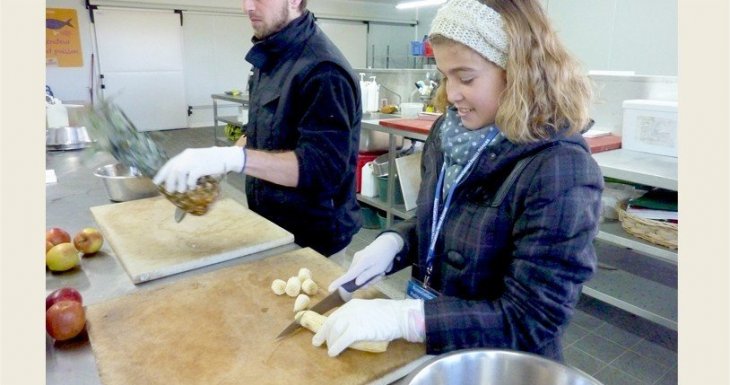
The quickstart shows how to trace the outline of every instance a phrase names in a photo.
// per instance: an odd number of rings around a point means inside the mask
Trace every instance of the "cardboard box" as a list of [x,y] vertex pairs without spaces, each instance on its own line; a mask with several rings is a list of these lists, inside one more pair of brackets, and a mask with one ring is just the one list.
[[623,109],[622,145],[624,149],[668,156],[677,157],[677,101],[635,100],[625,100],[622,105]]

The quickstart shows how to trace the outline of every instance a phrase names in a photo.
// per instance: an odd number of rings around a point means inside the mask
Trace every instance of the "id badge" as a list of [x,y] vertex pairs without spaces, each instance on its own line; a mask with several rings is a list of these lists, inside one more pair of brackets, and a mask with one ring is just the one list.
[[441,295],[436,291],[430,288],[424,287],[423,283],[413,278],[408,281],[406,295],[408,298],[415,299],[430,300],[435,298]]

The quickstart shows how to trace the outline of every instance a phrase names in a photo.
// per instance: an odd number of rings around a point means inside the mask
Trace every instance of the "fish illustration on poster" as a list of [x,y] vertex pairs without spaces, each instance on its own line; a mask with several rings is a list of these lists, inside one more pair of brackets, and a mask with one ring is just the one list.
[[46,66],[69,67],[79,67],[83,66],[82,52],[78,27],[78,21],[76,9],[52,8],[46,8]]

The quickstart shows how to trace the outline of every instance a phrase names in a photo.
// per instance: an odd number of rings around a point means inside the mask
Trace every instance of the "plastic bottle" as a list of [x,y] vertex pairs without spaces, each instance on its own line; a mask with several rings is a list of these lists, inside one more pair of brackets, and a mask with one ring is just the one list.
[[424,35],[424,37],[422,41],[423,47],[423,56],[427,57],[428,58],[432,58],[433,56],[433,52],[432,47],[428,39],[427,35]]
[[361,195],[368,197],[374,197],[378,194],[375,183],[375,177],[373,173],[373,166],[372,162],[368,162],[362,167],[361,176]]
[[365,74],[366,73],[359,73],[360,78],[359,87],[360,85],[362,111],[367,113],[368,109],[368,87],[369,89],[368,82],[364,80]]
[[379,111],[379,86],[376,81],[376,76],[370,76],[370,81],[368,85],[369,86],[368,91],[368,111]]

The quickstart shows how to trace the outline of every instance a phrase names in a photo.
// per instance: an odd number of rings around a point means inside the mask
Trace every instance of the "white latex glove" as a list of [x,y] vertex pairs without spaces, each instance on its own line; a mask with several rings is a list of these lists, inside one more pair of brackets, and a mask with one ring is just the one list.
[[[332,282],[328,289],[330,293],[342,285],[356,278],[355,284],[359,285],[373,277],[380,275],[381,277],[392,269],[394,257],[403,247],[404,242],[400,236],[394,232],[386,232],[377,237],[374,241],[364,248],[353,255],[353,259],[349,267],[347,272]],[[376,278],[367,285],[377,282],[381,278]]]
[[423,300],[417,299],[394,300],[386,299],[353,299],[345,304],[330,315],[312,339],[312,345],[321,346],[326,340],[329,357],[335,357],[353,343],[359,341],[390,341],[401,338],[405,339],[410,342],[423,342],[425,338],[425,328]]
[[241,172],[245,164],[245,154],[242,148],[237,146],[224,147],[189,148],[171,159],[158,171],[153,180],[155,184],[165,183],[165,189],[169,191],[183,192],[195,188],[198,178],[208,175],[223,174],[232,171]]

